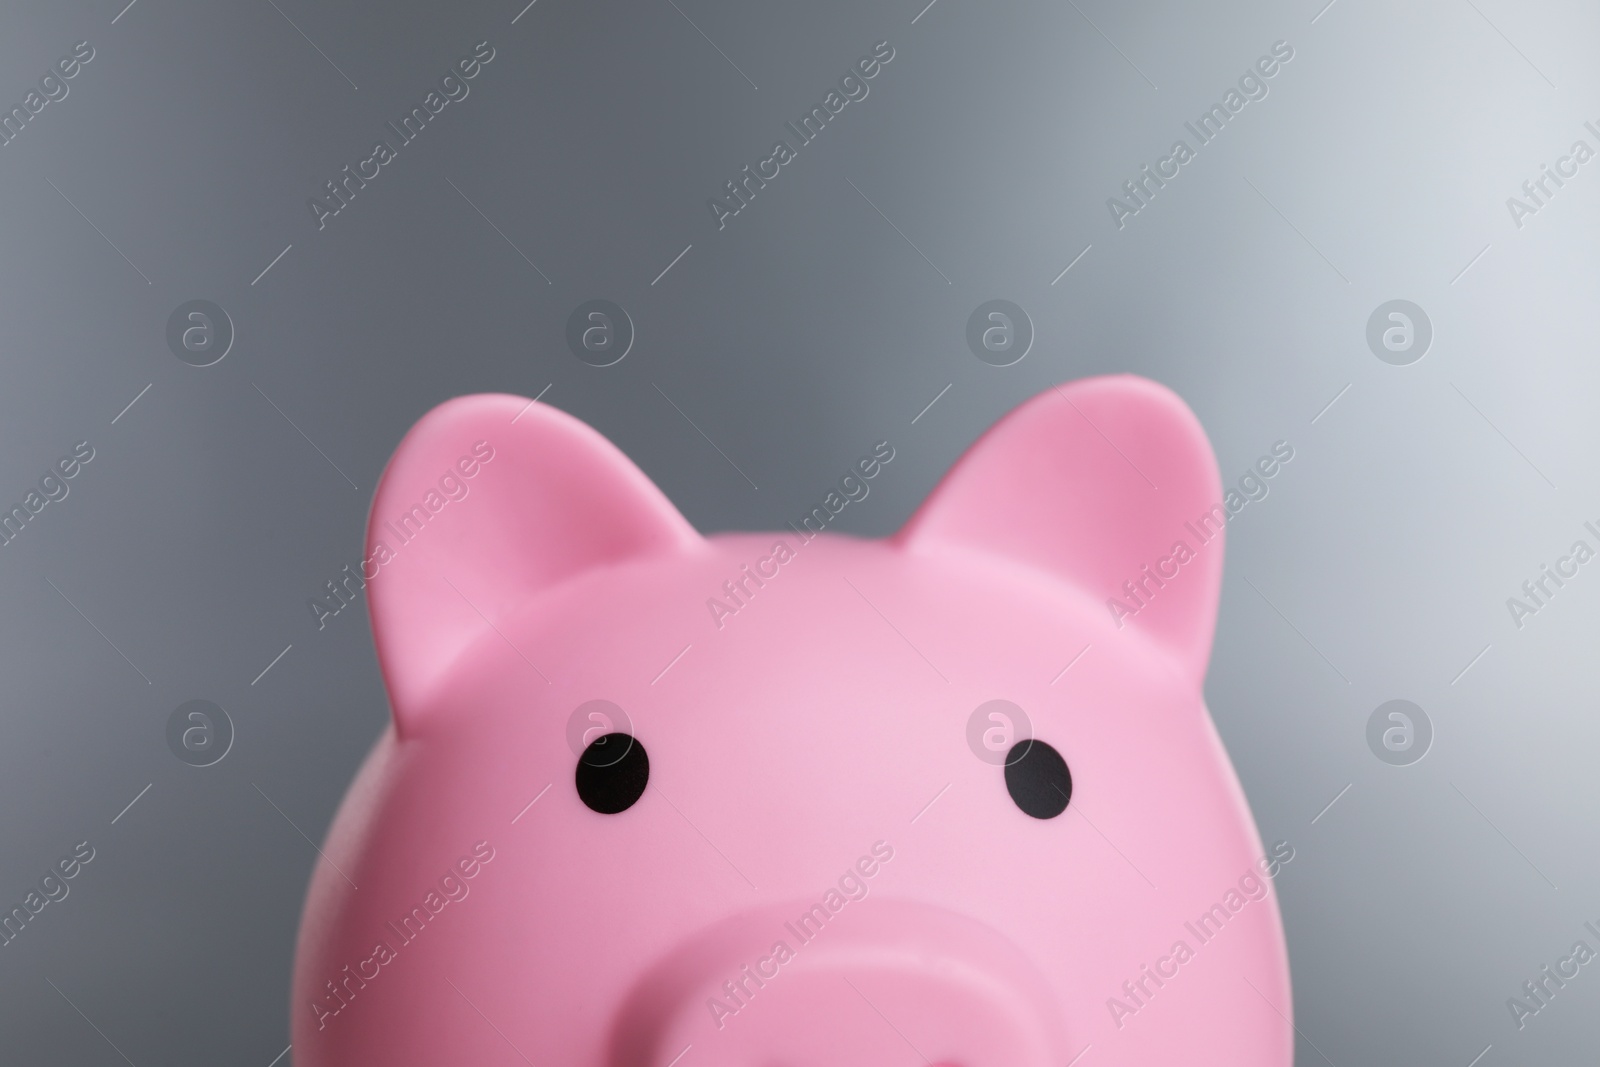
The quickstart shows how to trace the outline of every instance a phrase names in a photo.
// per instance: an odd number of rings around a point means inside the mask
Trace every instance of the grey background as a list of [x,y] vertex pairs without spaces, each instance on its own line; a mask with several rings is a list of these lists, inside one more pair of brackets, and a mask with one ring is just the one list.
[[[1504,202],[1600,119],[1600,11],[1576,0],[1207,4],[937,0],[755,4],[713,0],[437,4],[98,0],[0,10],[0,98],[10,106],[82,38],[97,56],[0,156],[1,499],[19,499],[52,461],[86,438],[97,457],[0,557],[0,898],[17,899],[77,840],[93,842],[96,860],[0,956],[0,1017],[8,1063],[268,1063],[285,1048],[292,939],[316,840],[387,712],[362,603],[317,630],[305,602],[358,553],[372,486],[403,431],[437,401],[476,390],[534,393],[596,426],[635,459],[700,530],[771,528],[798,515],[875,439],[891,439],[897,462],[840,528],[872,536],[893,532],[966,445],[1007,409],[1055,381],[1125,369],[1167,382],[1199,413],[1229,480],[1284,438],[1297,456],[1234,523],[1208,698],[1267,840],[1289,839],[1299,854],[1279,881],[1293,963],[1300,1063],[1568,1064],[1595,1054],[1600,983],[1589,967],[1519,1033],[1504,1002],[1600,919],[1594,699],[1600,564],[1591,564],[1519,631],[1504,602],[1600,517],[1594,412],[1600,162],[1592,162],[1519,231]],[[897,51],[870,89],[720,233],[704,203],[881,38]],[[1280,38],[1297,54],[1231,126],[1120,232],[1104,204]],[[470,88],[320,233],[305,202],[484,38],[498,53]],[[624,362],[596,370],[565,350],[566,315],[596,296],[625,306],[639,334]],[[196,697],[222,704],[238,731],[228,758],[204,770],[180,763],[163,740],[171,709]],[[167,314],[194,297],[217,301],[238,330],[228,358],[198,370],[165,348]],[[1026,360],[995,369],[965,348],[967,314],[995,296],[1024,306],[1037,332]],[[1364,343],[1368,313],[1395,297],[1421,304],[1436,332],[1427,358],[1407,368],[1381,363]],[[1425,760],[1386,766],[1365,745],[1368,714],[1391,697],[1422,705],[1437,734]]]

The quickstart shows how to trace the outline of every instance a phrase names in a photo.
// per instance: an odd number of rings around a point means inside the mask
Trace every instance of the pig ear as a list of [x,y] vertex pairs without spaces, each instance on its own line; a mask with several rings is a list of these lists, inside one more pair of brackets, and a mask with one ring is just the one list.
[[378,656],[390,694],[397,732],[403,737],[460,651],[507,615],[552,586],[588,570],[650,554],[693,549],[702,539],[647,477],[615,447],[587,425],[551,407],[510,395],[473,395],[446,402],[425,415],[405,436],[384,472],[372,503],[363,565]]
[[[1086,590],[1123,629],[1141,631],[1158,642],[1197,683],[1203,679],[1213,636],[1223,561],[1221,533],[1205,526],[1209,541],[1203,542],[1195,530],[1222,497],[1215,458],[1199,422],[1175,394],[1153,382],[1129,375],[1084,380],[1049,390],[1013,410],[968,450],[895,539],[912,550],[935,545],[969,548],[1001,556],[1057,576]],[[1143,568],[1173,556],[1180,541],[1193,553],[1169,578],[1139,605],[1125,595],[1123,582],[1143,579]],[[1124,612],[1111,611],[1108,601],[1120,604]]]

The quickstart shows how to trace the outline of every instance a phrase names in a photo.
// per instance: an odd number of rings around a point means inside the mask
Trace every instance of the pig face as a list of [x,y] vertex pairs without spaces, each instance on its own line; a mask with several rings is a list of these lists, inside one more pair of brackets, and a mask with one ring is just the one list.
[[1009,414],[965,454],[898,536],[878,542],[794,530],[702,538],[618,450],[566,414],[511,396],[472,396],[428,414],[402,442],[375,497],[363,574],[394,718],[350,788],[315,868],[300,935],[292,997],[294,1058],[301,1067],[527,1063],[557,1067],[1061,1067],[1069,1063],[1289,1065],[1293,1048],[1286,957],[1271,879],[1293,849],[1264,849],[1201,698],[1223,566],[1216,466],[1198,422],[1171,393],[1139,378],[1102,378],[1052,389]]

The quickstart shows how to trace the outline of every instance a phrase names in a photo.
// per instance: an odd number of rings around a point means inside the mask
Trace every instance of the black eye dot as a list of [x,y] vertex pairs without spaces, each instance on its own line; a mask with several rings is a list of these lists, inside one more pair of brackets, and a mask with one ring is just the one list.
[[1020,810],[1036,819],[1050,819],[1062,813],[1068,805],[1072,790],[1071,774],[1065,760],[1056,749],[1044,742],[1035,739],[1021,741],[1012,747],[1006,757],[1004,774],[1008,792]]
[[575,775],[576,787],[581,800],[591,809],[601,814],[617,814],[630,808],[643,794],[649,779],[649,761],[644,746],[629,734],[615,732],[601,736],[587,746],[579,758]]

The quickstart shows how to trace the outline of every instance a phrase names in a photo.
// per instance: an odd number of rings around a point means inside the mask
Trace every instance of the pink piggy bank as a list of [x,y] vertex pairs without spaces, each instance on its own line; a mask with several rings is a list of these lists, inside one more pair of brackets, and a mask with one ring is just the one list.
[[1018,407],[971,447],[898,535],[880,542],[816,531],[894,472],[892,443],[871,447],[805,519],[778,533],[700,536],[632,463],[593,430],[557,410],[510,395],[465,396],[432,410],[402,441],[375,494],[362,573],[394,716],[346,795],[309,884],[292,990],[293,1060],[300,1067],[486,1065],[564,1067],[1096,1067],[1109,1064],[1287,1067],[1294,1051],[1287,959],[1272,879],[1294,853],[1287,843],[1264,849],[1201,695],[1219,597],[1225,512],[1214,458],[1198,421],[1172,393],[1144,379],[1110,376],[1055,388]]

